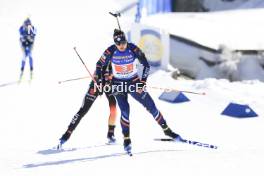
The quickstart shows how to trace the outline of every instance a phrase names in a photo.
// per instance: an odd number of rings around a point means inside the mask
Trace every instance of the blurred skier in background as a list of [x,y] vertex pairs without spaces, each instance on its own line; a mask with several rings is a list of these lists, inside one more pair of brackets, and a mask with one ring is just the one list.
[[[77,113],[75,114],[66,131],[62,136],[59,143],[57,147],[57,149],[61,149],[63,144],[69,139],[72,133],[75,129],[81,120],[89,110],[98,96],[103,94],[103,89],[98,89],[95,85],[94,81],[91,81],[89,88],[85,96],[81,107]],[[110,114],[108,120],[108,130],[107,134],[108,144],[114,144],[116,140],[114,134],[115,125],[117,113],[116,110],[116,102],[115,97],[110,93],[112,92],[105,92],[106,97],[108,101],[110,110]],[[95,76],[96,80],[100,79],[103,81],[99,83],[102,86],[109,85],[111,81],[111,76],[109,73],[109,69],[112,69],[110,68],[106,68],[103,74],[98,79],[98,76]]]
[[[107,48],[104,52],[102,56],[99,60],[96,65],[96,74],[101,76],[105,68],[110,64],[112,68],[113,79],[112,77],[112,91],[115,96],[121,111],[121,117],[120,121],[124,138],[124,144],[123,142],[124,150],[129,154],[131,154],[130,124],[129,117],[130,111],[130,107],[128,101],[128,93],[136,100],[144,106],[151,114],[156,121],[161,127],[166,135],[176,140],[181,140],[182,138],[177,134],[172,131],[168,126],[161,112],[157,108],[153,100],[147,91],[144,89],[146,84],[150,68],[150,67],[144,53],[135,45],[127,42],[124,32],[118,29],[115,29],[113,34],[114,44]],[[138,74],[138,70],[136,59],[143,65],[143,72],[140,78]],[[101,82],[100,78],[96,82]]]
[[30,70],[30,80],[32,80],[33,76],[33,60],[31,51],[32,51],[33,46],[36,34],[36,32],[35,28],[32,24],[30,19],[28,17],[24,22],[22,26],[19,28],[20,38],[21,45],[24,53],[24,55],[22,59],[21,66],[21,71],[19,79],[19,83],[22,79],[26,62],[27,57],[29,58]]

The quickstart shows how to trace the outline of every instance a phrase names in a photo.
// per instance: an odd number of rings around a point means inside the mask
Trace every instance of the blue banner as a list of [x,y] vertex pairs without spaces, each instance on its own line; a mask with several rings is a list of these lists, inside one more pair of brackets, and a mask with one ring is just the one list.
[[147,16],[148,15],[159,13],[171,12],[172,10],[172,0],[139,0],[140,11],[141,10],[144,8],[145,8],[147,12]]

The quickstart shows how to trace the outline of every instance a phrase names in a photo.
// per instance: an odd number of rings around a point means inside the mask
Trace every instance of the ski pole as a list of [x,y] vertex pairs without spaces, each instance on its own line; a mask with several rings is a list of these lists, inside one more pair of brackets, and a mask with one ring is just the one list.
[[195,92],[191,91],[179,90],[171,88],[164,88],[152,86],[147,86],[147,88],[154,89],[162,90],[166,92],[174,91],[178,92],[182,92],[187,93],[201,95],[206,95],[206,93],[204,92]]
[[[153,86],[147,86],[147,88],[151,89],[162,90],[166,92],[174,91],[178,92],[182,92],[187,93],[201,95],[206,95],[206,93],[204,92],[197,92],[182,90],[175,89],[169,88],[165,88]],[[82,77],[70,79],[62,81],[57,82],[59,83],[59,84],[72,81],[84,79],[89,78],[91,77],[87,76],[86,77]],[[0,87],[5,86],[6,84],[2,84],[1,86],[0,84]],[[14,83],[12,82],[11,82],[12,85]],[[8,83],[9,84],[8,82],[7,85]]]
[[121,29],[120,24],[118,18],[119,17],[121,17],[121,14],[119,13],[115,13],[109,12],[109,14],[110,14],[116,18],[117,19],[117,23],[119,28],[120,31]]
[[86,69],[89,74],[89,75],[92,79],[94,82],[97,89],[100,90],[100,88],[98,86],[97,82],[89,70],[86,65],[77,51],[76,47],[74,47],[74,50],[79,58]]
[[85,76],[85,77],[74,78],[60,81],[58,81],[58,85],[59,84],[67,82],[79,80],[83,79],[90,78],[89,76]]

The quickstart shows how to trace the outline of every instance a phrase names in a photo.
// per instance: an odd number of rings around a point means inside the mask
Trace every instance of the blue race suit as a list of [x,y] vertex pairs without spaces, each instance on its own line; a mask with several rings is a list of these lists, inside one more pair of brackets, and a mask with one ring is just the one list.
[[[136,100],[144,106],[152,115],[159,125],[163,126],[167,126],[165,120],[160,112],[157,108],[153,100],[148,92],[144,91],[140,93],[136,90],[136,84],[140,85],[142,84],[144,85],[147,79],[149,72],[150,67],[148,63],[144,53],[135,45],[131,43],[127,43],[127,47],[125,51],[119,51],[115,45],[110,46],[109,48],[105,50],[102,56],[97,63],[96,68],[96,74],[101,75],[103,69],[106,65],[111,64],[113,77],[112,82],[112,86],[114,90],[114,94],[117,100],[119,107],[121,111],[121,122],[122,132],[125,138],[129,137],[130,122],[129,121],[130,107],[128,101],[128,93]],[[143,65],[143,72],[141,78],[138,75],[138,71],[136,65],[136,59]],[[118,90],[114,88],[119,86],[119,88],[123,88],[119,93]]]
[[25,71],[24,70],[25,65],[26,61],[26,58],[29,57],[30,69],[32,72],[33,70],[33,61],[32,57],[31,52],[33,46],[35,35],[36,35],[34,26],[33,26],[30,24],[25,24],[25,23],[20,27],[19,31],[20,35],[20,39],[21,45],[25,54],[22,60],[21,67],[21,72]]

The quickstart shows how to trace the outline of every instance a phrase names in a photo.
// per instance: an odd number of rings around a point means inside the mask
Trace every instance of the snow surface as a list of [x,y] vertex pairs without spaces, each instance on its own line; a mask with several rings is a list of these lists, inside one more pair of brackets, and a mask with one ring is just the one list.
[[[0,88],[1,123],[0,134],[1,143],[0,154],[0,176],[34,176],[109,175],[220,175],[263,175],[264,145],[263,139],[264,129],[264,102],[264,83],[257,80],[238,82],[230,82],[226,80],[208,79],[197,81],[171,79],[171,72],[158,71],[149,77],[148,84],[152,86],[199,92],[206,92],[205,96],[190,94],[185,94],[191,101],[186,103],[178,104],[171,104],[158,100],[161,90],[149,89],[150,93],[172,129],[184,137],[217,145],[219,149],[215,150],[166,142],[157,142],[152,139],[164,137],[162,131],[153,119],[143,107],[130,98],[131,110],[131,137],[134,156],[130,157],[123,154],[121,130],[118,119],[116,133],[118,144],[113,146],[105,145],[106,140],[108,112],[107,101],[104,96],[98,99],[74,132],[71,138],[65,145],[65,151],[57,152],[51,149],[65,131],[74,114],[78,111],[90,80],[86,79],[61,84],[57,81],[78,77],[87,76],[87,72],[75,54],[72,48],[76,46],[89,69],[94,70],[96,60],[100,57],[101,53],[111,42],[112,31],[115,26],[116,21],[106,13],[119,5],[112,1],[94,1],[93,7],[85,1],[43,1],[39,2],[31,1],[13,1],[1,0],[0,27],[0,78],[1,84],[10,81],[16,81],[19,75],[20,60],[22,55],[18,40],[18,28],[22,23],[25,16],[31,14],[33,24],[37,27],[38,32],[33,54],[35,66],[34,79],[30,85],[27,81],[29,73],[25,73],[24,81],[20,85],[16,85]],[[240,119],[219,115],[230,102],[248,104],[259,116],[255,118]]]

